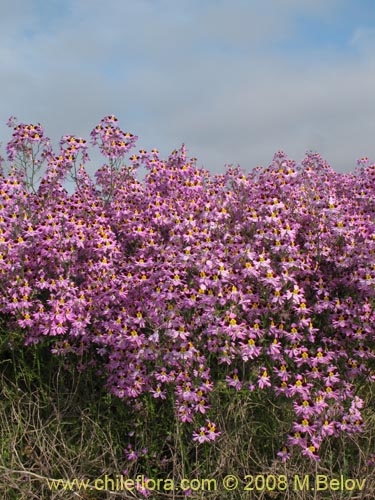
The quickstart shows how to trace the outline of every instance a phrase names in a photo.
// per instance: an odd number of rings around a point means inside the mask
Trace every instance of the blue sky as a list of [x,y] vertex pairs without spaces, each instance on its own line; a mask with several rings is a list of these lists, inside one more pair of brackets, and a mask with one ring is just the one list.
[[[226,164],[239,164],[246,172],[258,165],[268,166],[277,150],[283,149],[290,158],[301,161],[307,149],[317,151],[340,173],[354,170],[356,159],[366,154],[375,162],[375,4],[372,0],[203,0],[44,0],[1,0],[0,7],[0,138],[5,147],[11,133],[5,123],[11,114],[24,123],[41,123],[56,147],[61,136],[70,133],[89,138],[90,131],[107,114],[116,114],[122,128],[139,136],[138,148],[158,148],[164,158],[185,142],[189,155],[198,157],[198,164],[214,173],[223,172]],[[92,152],[88,170],[92,174],[101,164],[100,154]]]

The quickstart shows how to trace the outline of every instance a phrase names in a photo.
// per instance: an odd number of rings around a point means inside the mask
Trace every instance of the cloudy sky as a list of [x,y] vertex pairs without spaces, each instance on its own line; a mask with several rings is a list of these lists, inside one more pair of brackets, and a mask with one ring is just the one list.
[[[5,123],[11,114],[24,123],[41,123],[55,146],[62,135],[69,133],[88,138],[91,130],[105,115],[114,114],[119,118],[120,127],[139,136],[138,148],[158,148],[164,159],[184,142],[190,156],[198,157],[198,164],[214,173],[223,172],[226,164],[239,164],[246,172],[258,165],[268,166],[277,150],[283,149],[290,158],[301,161],[307,149],[319,152],[336,171],[345,172],[354,170],[356,160],[365,154],[375,161],[375,0],[31,0],[0,0],[0,141],[5,145],[12,133]],[[87,167],[91,174],[99,166],[100,156],[91,153],[93,160]]]

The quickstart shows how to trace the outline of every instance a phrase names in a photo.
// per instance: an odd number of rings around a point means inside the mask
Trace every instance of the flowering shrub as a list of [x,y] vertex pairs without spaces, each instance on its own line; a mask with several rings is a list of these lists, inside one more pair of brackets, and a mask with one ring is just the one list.
[[[88,158],[86,140],[69,135],[62,137],[59,155],[54,154],[41,126],[17,124],[12,116],[8,123],[14,134],[7,147],[10,170],[0,178],[0,237],[1,315],[12,326],[22,330],[27,345],[50,339],[55,355],[91,353],[91,363],[105,379],[109,391],[137,409],[141,407],[146,396],[173,403],[177,419],[194,426],[193,439],[200,443],[215,440],[221,432],[210,418],[210,397],[216,385],[224,383],[235,391],[261,391],[292,403],[295,417],[279,458],[287,460],[292,446],[299,446],[303,454],[318,461],[321,442],[330,436],[363,431],[362,400],[356,393],[358,385],[374,382],[375,203],[374,192],[375,166],[363,158],[354,174],[337,174],[318,154],[308,153],[300,166],[279,151],[268,168],[256,168],[246,176],[239,168],[228,167],[225,174],[212,176],[206,170],[197,168],[195,158],[188,159],[184,145],[163,161],[156,150],[131,155],[128,166],[123,160],[138,138],[119,129],[115,116],[108,116],[91,132],[92,144],[98,144],[108,163],[96,172],[96,184],[88,177],[83,164]],[[69,174],[76,182],[75,192],[70,196],[62,185]],[[142,184],[136,178],[136,170],[142,163],[148,172]],[[45,162],[46,169],[37,188],[35,180]]]

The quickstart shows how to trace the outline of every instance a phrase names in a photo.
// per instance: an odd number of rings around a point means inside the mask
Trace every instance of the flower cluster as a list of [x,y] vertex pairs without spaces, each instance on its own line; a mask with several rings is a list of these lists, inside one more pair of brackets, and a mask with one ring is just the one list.
[[118,121],[115,116],[107,116],[95,127],[91,133],[92,143],[95,145],[99,143],[100,150],[104,156],[113,159],[123,157],[135,144],[138,138],[133,134],[124,132],[118,127],[112,125]]
[[13,162],[13,172],[17,172],[20,181],[25,185],[27,189],[33,189],[35,193],[35,184],[37,180],[37,174],[41,169],[45,160],[47,160],[53,155],[49,138],[45,136],[44,131],[40,124],[16,124],[16,117],[11,116],[6,124],[13,129],[12,139],[8,143],[6,148],[8,159]]
[[[92,363],[105,377],[109,391],[137,409],[146,395],[162,402],[173,397],[177,419],[197,426],[192,438],[199,443],[213,440],[221,433],[209,418],[211,395],[217,385],[224,383],[235,391],[260,391],[291,403],[296,417],[279,458],[288,459],[290,447],[297,446],[310,458],[318,460],[321,442],[333,435],[363,431],[362,401],[355,393],[355,381],[375,382],[374,322],[375,318],[375,165],[361,162],[353,174],[337,174],[318,154],[308,153],[300,166],[278,151],[268,168],[257,168],[247,175],[239,168],[228,167],[225,174],[211,176],[208,171],[196,167],[196,158],[188,159],[184,145],[163,161],[156,150],[131,156],[129,165],[115,170],[103,166],[93,183],[82,164],[75,174],[78,188],[71,196],[61,185],[80,151],[86,160],[86,141],[69,135],[62,138],[60,156],[48,155],[47,169],[38,190],[31,192],[16,169],[0,179],[0,313],[24,332],[26,344],[41,342],[47,337],[54,340],[53,351],[56,355],[92,353]],[[138,138],[113,126],[117,119],[113,116],[103,119],[90,135],[110,160],[122,159]],[[7,153],[11,162],[28,141],[44,140],[41,129],[17,125]],[[148,171],[143,183],[137,180],[132,168],[142,163]]]

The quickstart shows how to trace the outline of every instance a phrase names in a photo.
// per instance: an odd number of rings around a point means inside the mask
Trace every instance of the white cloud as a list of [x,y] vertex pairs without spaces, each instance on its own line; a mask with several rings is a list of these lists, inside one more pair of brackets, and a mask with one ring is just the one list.
[[375,28],[364,27],[362,26],[355,29],[350,40],[351,46],[357,50],[361,57],[365,59],[367,63],[373,65],[375,62]]
[[[272,44],[293,39],[301,15],[309,15],[328,23],[349,0],[305,0],[274,0],[266,2],[231,1],[165,0],[110,1],[84,0],[65,2],[60,16],[56,2],[51,4],[48,27],[42,29],[48,18],[24,0],[16,2],[5,1],[5,15],[0,11],[0,32],[1,90],[0,115],[3,122],[13,113],[23,122],[41,122],[56,144],[63,133],[74,133],[85,137],[104,115],[115,113],[120,119],[122,127],[140,136],[140,147],[158,147],[165,157],[184,141],[191,155],[198,157],[198,163],[214,171],[222,170],[225,163],[239,163],[247,170],[258,164],[268,164],[276,150],[283,149],[296,160],[302,160],[306,149],[316,149],[339,170],[351,170],[357,158],[365,154],[375,159],[373,140],[375,129],[375,108],[372,97],[375,80],[375,70],[371,51],[375,38],[373,30],[358,27],[349,41],[357,52],[357,59],[322,48],[316,50],[310,60],[302,54],[292,56],[285,53],[277,58],[270,49]],[[10,134],[3,124],[0,129],[2,139]]]

